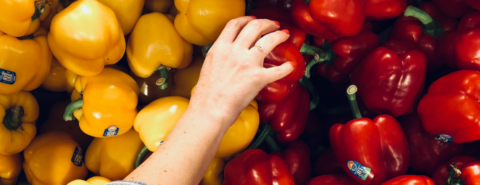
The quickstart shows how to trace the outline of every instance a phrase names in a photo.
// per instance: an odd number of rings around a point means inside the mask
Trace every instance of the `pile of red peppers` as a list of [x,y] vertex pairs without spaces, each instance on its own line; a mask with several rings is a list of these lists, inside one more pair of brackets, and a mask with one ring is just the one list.
[[268,68],[292,61],[294,71],[282,79],[267,85],[256,97],[261,123],[255,138],[246,150],[230,159],[224,169],[224,185],[270,184],[281,185],[328,185],[480,185],[480,0],[247,0],[248,14],[259,19],[269,19],[279,22],[281,29],[289,30],[290,38],[275,48],[264,60],[264,67]]

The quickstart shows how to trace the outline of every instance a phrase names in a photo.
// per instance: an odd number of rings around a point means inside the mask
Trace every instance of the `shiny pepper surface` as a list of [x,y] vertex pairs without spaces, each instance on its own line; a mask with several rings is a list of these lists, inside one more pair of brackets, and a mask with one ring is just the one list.
[[127,133],[116,137],[106,138],[95,138],[88,148],[85,154],[85,163],[88,169],[94,173],[103,177],[105,177],[111,180],[121,180],[134,170],[134,163],[137,156],[140,151],[144,146],[144,145],[140,139],[139,135],[134,129],[130,129]]
[[336,124],[331,127],[329,135],[331,144],[334,151],[340,164],[350,177],[354,179],[357,183],[365,185],[370,184],[379,184],[387,180],[406,173],[409,163],[409,151],[408,144],[403,131],[398,122],[391,115],[381,115],[372,120],[365,118],[355,119],[350,121],[345,124]]
[[49,30],[50,30],[51,21],[52,21],[55,15],[61,11],[70,4],[71,4],[73,0],[47,0],[47,3],[46,3],[43,11],[45,12],[40,16],[40,27],[41,27],[48,31]]
[[43,82],[41,86],[43,88],[50,91],[55,92],[66,92],[70,93],[74,90],[74,86],[77,75],[63,67],[58,61],[55,57],[52,58],[51,67],[49,73]]
[[0,155],[12,155],[20,152],[26,148],[35,136],[37,130],[35,123],[39,115],[39,108],[35,97],[28,92],[22,91],[13,95],[6,95],[0,94],[0,120],[3,120],[3,124],[0,125]]
[[53,54],[64,67],[78,75],[85,76],[91,76],[99,74],[103,69],[105,65],[117,63],[121,59],[124,54],[126,45],[124,35],[121,27],[113,11],[106,5],[96,0],[80,0],[73,3],[65,9],[57,14],[52,21],[48,38],[48,42]]
[[40,24],[40,19],[41,11],[47,2],[44,0],[4,0],[0,2],[0,32],[5,32],[5,33],[14,37],[20,37],[32,34],[39,28]]
[[4,155],[0,154],[0,184],[5,185],[16,185],[17,180],[22,170],[22,160],[20,152],[19,154],[9,155]]
[[202,179],[200,183],[200,185],[222,185],[223,183],[223,172],[225,165],[225,160],[219,157],[214,157],[209,166]]
[[437,80],[430,86],[426,95],[421,100],[418,106],[418,113],[422,121],[423,128],[428,132],[436,136],[440,134],[446,134],[452,137],[450,142],[461,143],[472,142],[480,139],[480,120],[479,116],[480,108],[477,103],[480,97],[480,72],[471,70],[461,70],[449,74]]
[[55,132],[50,132],[37,136],[28,147],[24,151],[24,161],[23,166],[28,182],[33,185],[64,185],[76,179],[82,179],[86,178],[88,171],[83,161],[83,151],[68,133],[53,131]]
[[69,106],[74,106],[70,109],[67,107],[64,117],[65,120],[72,120],[72,110],[76,119],[79,120],[80,128],[87,134],[94,137],[106,137],[125,134],[131,128],[137,113],[136,107],[138,102],[138,87],[134,80],[128,75],[118,70],[110,68],[105,68],[101,73],[95,76],[86,77],[82,76],[78,77],[75,83],[76,92],[82,92],[83,97],[73,102]]
[[461,17],[471,10],[471,9],[472,8],[467,5],[465,0],[432,0],[439,8],[442,12],[451,17],[456,17],[454,18]]
[[[172,89],[172,85],[167,85],[169,86],[165,89],[160,89],[156,84],[157,80],[163,77],[158,73],[153,73],[150,77],[146,78],[142,78],[137,76],[132,72],[130,72],[130,76],[135,80],[139,88],[139,102],[142,103],[148,104],[157,99],[164,97],[170,96],[171,94]],[[168,84],[172,84],[173,82],[173,72],[174,71],[170,70],[168,76],[169,76],[168,80]]]
[[16,38],[5,34],[0,31],[0,94],[12,94],[20,92],[21,90],[30,91],[39,87],[47,76],[49,72],[52,58],[52,54],[47,43],[47,33],[44,29],[40,29],[32,35],[21,38]]
[[407,6],[407,1],[405,0],[364,0],[365,5],[366,19],[369,20],[385,20],[394,18],[403,13]]
[[358,85],[358,95],[368,110],[375,114],[382,114],[387,113],[397,117],[406,114],[411,113],[419,99],[424,86],[426,71],[426,59],[424,54],[416,49],[413,44],[397,40],[390,40],[381,47],[373,50],[355,70],[352,74],[351,79],[352,84]]
[[404,184],[413,185],[435,185],[435,184],[432,179],[429,178],[429,177],[418,175],[402,175],[404,176],[399,176],[387,181],[381,184],[384,185],[406,185]]
[[245,0],[231,0],[227,1],[223,0],[175,0],[174,3],[179,12],[175,19],[175,27],[179,34],[188,42],[197,45],[204,46],[214,42],[220,34],[229,20],[240,17],[245,15]]
[[[433,175],[432,178],[434,180],[435,184],[446,184],[448,178],[450,174],[448,174],[452,171],[451,164],[454,164],[457,169],[461,169],[468,164],[473,163],[479,162],[479,160],[475,158],[468,156],[460,155],[451,159],[440,166],[437,169]],[[458,177],[458,174],[454,176]]]
[[282,152],[275,151],[269,154],[274,155],[280,157],[284,161],[287,166],[287,168],[291,173],[294,179],[295,184],[304,184],[311,178],[311,174],[310,151],[307,144],[301,140],[297,140],[289,145],[287,149]]
[[172,88],[171,93],[174,96],[181,96],[186,98],[190,98],[193,87],[197,84],[200,74],[200,72],[204,62],[204,58],[202,57],[195,57],[190,65],[186,68],[177,70],[174,75],[174,80],[175,84]]
[[97,0],[105,4],[112,9],[115,13],[115,15],[125,35],[129,34],[133,29],[139,18],[141,16],[144,4],[144,0]]
[[68,185],[103,185],[107,183],[112,182],[110,180],[104,177],[96,176],[94,176],[85,181],[81,180],[75,180],[67,184]]
[[128,40],[127,55],[128,63],[133,73],[139,77],[146,78],[152,75],[159,67],[184,68],[188,66],[192,59],[193,46],[182,39],[175,29],[172,22],[163,14],[156,12],[140,16],[140,18]]

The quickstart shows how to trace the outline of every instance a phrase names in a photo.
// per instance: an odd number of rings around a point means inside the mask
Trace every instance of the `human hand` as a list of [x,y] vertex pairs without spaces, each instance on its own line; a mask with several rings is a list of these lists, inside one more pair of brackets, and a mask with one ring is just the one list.
[[[213,106],[218,108],[220,116],[225,114],[234,115],[235,119],[246,106],[253,100],[260,90],[268,84],[284,77],[294,70],[289,61],[280,66],[269,68],[263,68],[263,62],[267,54],[271,52],[277,45],[287,40],[289,36],[288,30],[282,31],[278,31],[279,27],[278,22],[272,21],[265,19],[257,19],[249,16],[231,20],[226,26],[219,37],[210,49],[207,55],[201,71],[199,80],[192,95],[191,104],[199,104],[204,107],[207,106],[210,110]],[[263,50],[258,46],[263,46]]]

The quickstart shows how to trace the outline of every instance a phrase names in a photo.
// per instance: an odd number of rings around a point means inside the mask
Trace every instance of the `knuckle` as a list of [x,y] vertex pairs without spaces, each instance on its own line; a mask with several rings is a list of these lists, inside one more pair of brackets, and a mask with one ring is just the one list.
[[262,22],[259,20],[253,20],[251,21],[250,21],[249,25],[250,25],[255,29],[257,29],[261,27]]
[[227,23],[228,28],[229,27],[234,27],[238,26],[239,22],[239,20],[237,19],[233,19],[231,20]]

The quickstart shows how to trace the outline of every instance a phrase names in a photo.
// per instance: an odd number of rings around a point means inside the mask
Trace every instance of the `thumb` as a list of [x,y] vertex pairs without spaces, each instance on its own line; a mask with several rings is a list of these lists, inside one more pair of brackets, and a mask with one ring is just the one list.
[[291,73],[294,69],[293,64],[292,66],[291,62],[286,62],[282,64],[282,65],[270,68],[267,68],[266,71],[265,77],[269,83],[276,81],[286,76]]

